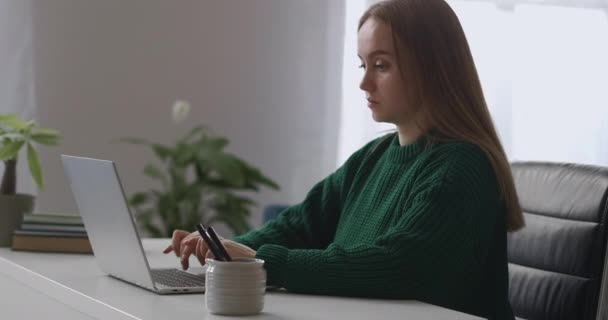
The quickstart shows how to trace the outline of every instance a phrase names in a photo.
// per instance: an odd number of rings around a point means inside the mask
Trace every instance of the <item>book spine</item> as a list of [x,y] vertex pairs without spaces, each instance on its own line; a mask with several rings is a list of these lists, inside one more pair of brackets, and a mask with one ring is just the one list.
[[13,237],[12,248],[14,250],[49,252],[83,253],[92,253],[92,249],[89,240],[85,238],[73,238],[51,237],[35,237],[15,234]]
[[87,233],[73,232],[48,231],[21,230],[15,230],[13,234],[16,235],[30,236],[47,237],[57,237],[78,238],[87,238]]
[[86,230],[84,226],[68,225],[53,225],[37,224],[23,223],[20,229],[26,231],[48,231],[53,232],[51,231],[62,232],[67,232],[86,233]]

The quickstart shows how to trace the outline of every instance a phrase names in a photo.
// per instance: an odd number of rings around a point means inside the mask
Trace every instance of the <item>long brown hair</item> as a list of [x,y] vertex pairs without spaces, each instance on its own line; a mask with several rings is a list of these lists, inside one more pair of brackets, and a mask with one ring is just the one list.
[[[510,166],[490,116],[470,49],[461,25],[455,13],[444,0],[386,0],[373,5],[360,17],[359,28],[370,18],[386,23],[392,30],[393,43],[399,64],[402,77],[407,78],[409,84],[414,86],[415,99],[421,103],[422,125],[431,141],[464,141],[479,146],[491,162],[498,182],[502,200],[507,210],[507,229],[512,232],[524,227],[524,219],[515,188]],[[398,52],[399,43],[405,52]],[[408,70],[405,75],[402,70]]]

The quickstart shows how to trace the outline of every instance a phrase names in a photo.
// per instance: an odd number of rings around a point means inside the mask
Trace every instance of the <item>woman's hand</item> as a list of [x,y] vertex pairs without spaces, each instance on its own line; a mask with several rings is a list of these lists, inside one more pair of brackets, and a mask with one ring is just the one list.
[[[213,258],[213,255],[204,241],[197,232],[190,233],[183,230],[174,230],[171,244],[162,252],[166,254],[172,251],[180,258],[181,265],[184,270],[188,269],[189,265],[189,260],[190,255],[194,254],[202,266],[205,264],[205,258]],[[256,251],[246,246],[227,239],[221,239],[222,244],[232,259],[241,258],[255,258]]]

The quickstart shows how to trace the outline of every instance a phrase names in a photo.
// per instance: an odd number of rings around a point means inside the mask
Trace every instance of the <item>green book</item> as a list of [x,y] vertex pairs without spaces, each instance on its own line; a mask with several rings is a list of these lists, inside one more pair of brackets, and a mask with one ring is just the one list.
[[66,232],[54,231],[44,231],[24,230],[16,230],[12,233],[15,235],[28,236],[35,236],[54,237],[58,237],[79,238],[87,238],[87,234],[85,233]]
[[23,224],[39,224],[60,225],[83,226],[82,218],[78,215],[73,214],[51,213],[25,213],[23,219]]
[[85,227],[81,225],[76,225],[54,224],[49,224],[27,223],[22,223],[20,230],[31,231],[40,231],[63,232],[82,233],[86,233]]

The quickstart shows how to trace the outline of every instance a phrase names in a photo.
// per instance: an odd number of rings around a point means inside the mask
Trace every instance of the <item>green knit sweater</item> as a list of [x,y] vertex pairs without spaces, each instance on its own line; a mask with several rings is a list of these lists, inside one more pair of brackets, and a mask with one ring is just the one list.
[[269,283],[283,287],[292,292],[394,299],[415,299],[492,319],[514,319],[508,300],[508,272],[507,268],[505,210],[499,199],[499,192],[494,172],[488,159],[477,146],[465,143],[438,143],[430,145],[423,137],[411,145],[399,146],[397,134],[374,140],[355,153],[335,172],[314,186],[302,202],[283,211],[278,218],[264,225],[261,229],[236,237],[236,241],[257,250],[257,257],[264,260]]

